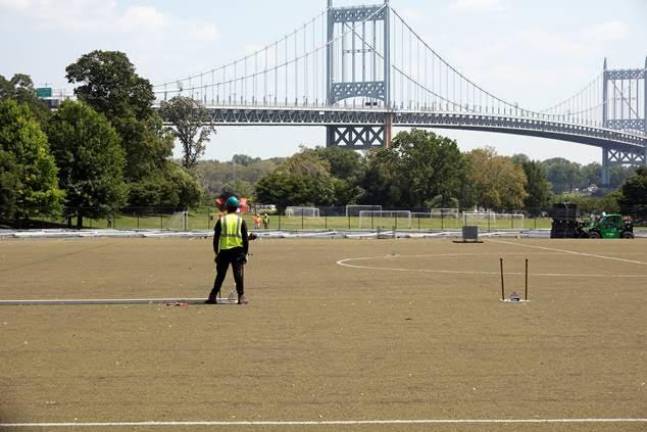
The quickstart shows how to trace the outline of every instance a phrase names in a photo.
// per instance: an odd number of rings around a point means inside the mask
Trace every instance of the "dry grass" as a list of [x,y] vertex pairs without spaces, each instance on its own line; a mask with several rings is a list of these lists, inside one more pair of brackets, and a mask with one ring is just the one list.
[[[647,417],[647,244],[643,241],[607,241],[490,240],[480,245],[461,245],[442,240],[357,241],[347,240],[264,240],[255,243],[247,274],[249,306],[0,306],[0,422],[195,420],[287,420]],[[0,241],[0,299],[41,298],[206,297],[212,281],[212,257],[209,240],[124,240]],[[384,431],[407,430],[462,431],[642,431],[646,424],[512,425],[410,425],[310,427],[315,430]],[[498,257],[505,257],[508,289],[523,289],[523,259],[530,259],[530,303],[513,305],[499,302]],[[345,262],[354,268],[337,265],[338,259],[361,258]],[[263,427],[263,432],[287,429]],[[256,430],[238,425],[234,430]],[[225,426],[207,430],[229,430]]]

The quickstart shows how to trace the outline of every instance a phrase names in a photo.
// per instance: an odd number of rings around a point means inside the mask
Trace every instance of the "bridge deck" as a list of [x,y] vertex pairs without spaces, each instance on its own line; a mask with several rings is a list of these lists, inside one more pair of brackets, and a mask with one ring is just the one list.
[[578,124],[533,118],[516,117],[510,115],[407,110],[399,111],[387,111],[382,109],[313,107],[272,107],[250,106],[209,106],[208,110],[211,122],[220,126],[327,126],[335,125],[348,126],[382,126],[387,117],[392,116],[393,126],[439,128],[494,132],[553,139],[615,149],[625,152],[644,154],[647,150],[647,137],[636,133],[631,133],[594,126],[585,126]]

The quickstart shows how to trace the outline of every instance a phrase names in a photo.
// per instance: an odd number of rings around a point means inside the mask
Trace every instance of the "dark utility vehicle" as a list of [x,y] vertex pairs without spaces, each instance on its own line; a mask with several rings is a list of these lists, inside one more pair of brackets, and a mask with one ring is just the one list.
[[619,214],[603,214],[601,217],[592,219],[589,223],[585,223],[581,218],[576,204],[570,203],[555,204],[551,212],[552,219],[551,238],[601,238],[608,239],[629,238],[634,238],[633,225],[630,218],[626,218]]

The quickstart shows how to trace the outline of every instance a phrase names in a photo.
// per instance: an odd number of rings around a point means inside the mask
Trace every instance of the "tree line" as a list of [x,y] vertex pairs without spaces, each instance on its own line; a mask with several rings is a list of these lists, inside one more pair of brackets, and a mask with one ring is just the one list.
[[[348,204],[378,204],[391,209],[457,208],[465,209],[482,208],[503,212],[523,211],[532,216],[545,214],[555,202],[568,201],[578,203],[583,212],[621,211],[644,218],[647,210],[647,168],[612,167],[617,186],[610,192],[597,189],[601,174],[601,167],[597,164],[581,165],[558,158],[535,162],[522,153],[509,157],[497,154],[494,149],[486,147],[461,154],[456,141],[422,130],[398,133],[391,147],[372,150],[364,154],[337,147],[308,149],[304,147],[296,154],[284,160],[265,161],[248,159],[237,180],[257,202],[277,205],[281,209],[290,205],[305,206],[344,206]],[[231,175],[235,163],[211,161],[198,164],[206,173]],[[257,180],[259,172],[269,170],[266,174]],[[248,172],[254,172],[255,178],[244,176]],[[233,158],[245,161],[245,156],[238,155]]]
[[[263,160],[245,155],[236,155],[230,162],[200,161],[214,127],[209,122],[205,108],[191,98],[178,96],[154,109],[155,96],[150,82],[137,74],[134,66],[125,54],[112,51],[94,51],[81,57],[66,68],[66,77],[75,87],[76,101],[65,101],[53,112],[37,96],[29,75],[17,74],[10,79],[0,76],[0,222],[11,225],[27,225],[30,219],[45,216],[62,216],[82,228],[84,217],[102,218],[120,211],[179,210],[195,206],[225,192],[248,196],[254,201],[284,208],[290,205],[315,206],[344,206],[348,204],[379,204],[386,208],[485,208],[500,211],[525,211],[533,215],[547,209],[554,200],[578,201],[586,210],[645,209],[645,170],[616,166],[611,168],[611,182],[621,190],[600,198],[584,197],[580,191],[600,184],[602,167],[598,164],[580,165],[561,158],[533,162],[526,155],[504,156],[487,147],[462,153],[455,141],[423,130],[398,133],[390,147],[361,153],[337,147],[308,149],[304,148],[290,157]],[[183,160],[173,161],[172,155],[176,139],[182,147]],[[163,118],[174,127],[164,126]]]
[[[33,217],[62,215],[71,222],[75,217],[77,227],[82,227],[84,217],[105,217],[120,209],[137,208],[151,208],[182,209],[200,203],[203,188],[187,169],[171,160],[177,130],[164,127],[160,114],[153,109],[154,95],[151,83],[137,74],[134,66],[123,52],[95,51],[81,57],[66,68],[66,79],[77,86],[75,91],[78,101],[65,101],[53,113],[36,95],[32,80],[27,75],[18,74],[10,79],[0,76],[0,220],[13,225],[25,224]],[[205,137],[201,135],[199,144],[204,145]]]
[[385,208],[402,209],[431,208],[468,208],[481,207],[499,211],[547,207],[551,198],[550,186],[540,162],[527,160],[519,162],[512,158],[499,155],[491,148],[478,149],[463,154],[455,141],[428,131],[414,130],[397,134],[390,147],[376,149],[363,154],[338,147],[308,149],[302,148],[300,152],[287,159],[273,171],[258,181],[255,189],[257,202],[276,204],[281,209],[289,205],[342,206],[348,204],[379,204]]

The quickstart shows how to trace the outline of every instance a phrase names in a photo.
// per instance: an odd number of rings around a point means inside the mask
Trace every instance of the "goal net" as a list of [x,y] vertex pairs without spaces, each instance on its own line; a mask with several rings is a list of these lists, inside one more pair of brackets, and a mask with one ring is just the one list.
[[497,220],[496,229],[510,229],[514,230],[526,228],[526,220],[524,214],[516,213],[501,213],[497,215]]
[[188,211],[182,211],[180,212],[176,212],[171,215],[168,219],[168,221],[166,225],[166,229],[172,231],[179,231],[177,232],[187,231],[190,229],[189,224],[189,218],[188,220],[189,215]]
[[346,217],[358,217],[361,211],[382,211],[382,205],[346,205]]
[[397,229],[411,229],[412,225],[412,212],[408,210],[389,211],[379,210],[363,210],[359,212],[359,229],[369,229],[382,228],[391,229],[395,227]]
[[298,216],[301,217],[320,217],[320,212],[319,208],[313,207],[308,207],[288,206],[285,211],[285,216],[290,217]]
[[458,208],[433,208],[430,212],[432,218],[452,218],[457,219],[461,216]]
[[481,227],[483,226],[487,227],[496,225],[496,213],[491,211],[473,211],[471,212],[462,212],[462,218],[463,226],[477,226]]
[[502,230],[511,229],[513,230],[525,228],[525,215],[518,213],[497,213],[490,211],[476,211],[474,212],[463,212],[462,222],[464,226],[478,226],[481,228],[489,230]]

